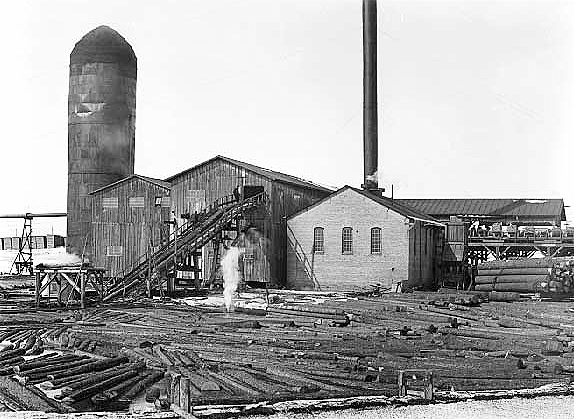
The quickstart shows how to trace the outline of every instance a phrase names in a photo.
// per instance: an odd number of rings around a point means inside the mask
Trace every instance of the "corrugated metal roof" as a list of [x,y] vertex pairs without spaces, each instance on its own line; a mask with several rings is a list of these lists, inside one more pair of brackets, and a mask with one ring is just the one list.
[[129,176],[118,181],[112,183],[93,191],[89,192],[89,194],[94,194],[102,191],[127,181],[133,178],[138,178],[145,181],[156,185],[169,190],[171,186],[170,183],[162,180],[149,177],[135,174]]
[[215,157],[170,177],[165,180],[169,182],[180,176],[207,164],[219,159],[255,173],[270,180],[282,182],[298,186],[305,188],[318,189],[325,192],[332,192],[333,190],[324,186],[312,182],[307,180],[275,171],[250,164],[223,156],[219,155]]
[[451,215],[468,215],[500,217],[516,216],[554,218],[566,219],[565,215],[563,199],[396,199],[395,201],[436,217]]

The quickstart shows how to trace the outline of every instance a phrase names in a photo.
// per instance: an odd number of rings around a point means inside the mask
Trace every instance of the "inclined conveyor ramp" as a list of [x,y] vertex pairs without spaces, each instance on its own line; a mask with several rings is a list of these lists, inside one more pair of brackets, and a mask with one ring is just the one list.
[[103,299],[104,303],[141,287],[145,288],[150,264],[156,271],[165,270],[174,265],[174,255],[178,256],[185,252],[193,252],[199,250],[220,233],[228,228],[229,224],[250,209],[265,204],[266,200],[265,192],[251,197],[216,209],[199,222],[190,226],[185,226],[172,233],[169,242],[151,255],[152,265],[149,261],[147,255],[143,255],[136,264],[125,271],[125,275],[119,274],[117,280],[108,290]]

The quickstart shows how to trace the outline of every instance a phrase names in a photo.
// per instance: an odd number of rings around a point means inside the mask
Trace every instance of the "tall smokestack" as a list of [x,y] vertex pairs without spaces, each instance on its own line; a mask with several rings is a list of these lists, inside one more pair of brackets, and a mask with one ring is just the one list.
[[364,179],[363,188],[369,190],[378,190],[378,126],[377,103],[377,17],[376,0],[363,0],[362,6],[363,20],[363,84],[364,92],[363,115],[364,174]]

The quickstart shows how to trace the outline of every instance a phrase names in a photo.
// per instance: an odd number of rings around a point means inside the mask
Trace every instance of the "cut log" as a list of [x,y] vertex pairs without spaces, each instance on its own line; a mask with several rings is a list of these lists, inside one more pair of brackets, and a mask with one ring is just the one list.
[[69,369],[81,366],[96,361],[85,357],[81,359],[74,359],[68,360],[61,362],[54,362],[53,364],[49,364],[49,363],[45,366],[26,370],[22,371],[19,367],[19,374],[28,376],[45,375],[51,372],[58,371],[65,369]]
[[493,333],[487,333],[479,331],[464,329],[441,328],[439,331],[441,334],[458,336],[476,338],[494,340],[500,339],[500,337],[492,334]]
[[83,400],[92,396],[96,394],[102,390],[113,386],[117,384],[125,381],[137,375],[137,372],[132,370],[114,376],[106,380],[93,385],[88,387],[79,389],[68,395],[63,401],[66,402],[74,401],[75,402]]
[[52,353],[51,356],[41,359],[36,358],[19,366],[19,367],[14,371],[18,373],[28,371],[35,369],[69,363],[83,359],[85,359],[88,357],[79,357],[75,355],[60,356],[56,353]]
[[101,360],[84,365],[65,371],[47,375],[50,380],[76,375],[80,373],[87,372],[92,372],[104,370],[121,364],[129,362],[128,358],[124,356],[102,360]]
[[140,393],[164,377],[164,371],[154,371],[154,372],[144,377],[135,384],[128,390],[126,392],[122,397],[128,400],[132,400],[134,398]]
[[548,267],[527,267],[523,268],[516,268],[494,269],[479,269],[477,278],[484,276],[495,276],[518,275],[548,275],[552,273],[552,268]]
[[89,377],[93,373],[84,373],[78,375],[67,377],[60,379],[45,381],[41,384],[42,387],[48,389],[55,389],[65,387],[69,385],[82,380]]
[[512,275],[490,276],[479,276],[475,278],[475,284],[490,284],[513,283],[525,283],[529,284],[533,283],[550,282],[550,276],[546,274],[544,275]]
[[12,349],[14,350],[10,350],[0,353],[0,361],[1,361],[12,358],[16,356],[21,356],[25,354],[26,350],[22,349]]
[[509,302],[520,301],[521,297],[520,293],[514,292],[499,292],[493,291],[495,292],[490,292],[488,293],[488,297],[489,301]]
[[491,284],[481,284],[475,286],[475,290],[480,291],[492,291],[509,292],[528,293],[539,292],[539,286],[534,283],[516,282],[514,283],[502,283],[493,285]]
[[544,267],[548,268],[553,266],[555,262],[552,258],[543,258],[531,259],[526,258],[522,259],[504,261],[500,260],[481,263],[477,266],[479,271],[486,269],[498,269],[521,268],[539,268]]

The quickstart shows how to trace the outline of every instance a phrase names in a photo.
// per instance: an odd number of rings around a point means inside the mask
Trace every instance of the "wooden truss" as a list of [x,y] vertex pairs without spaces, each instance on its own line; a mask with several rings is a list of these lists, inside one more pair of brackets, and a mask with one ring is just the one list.
[[55,299],[59,305],[66,305],[79,299],[81,307],[85,308],[86,296],[87,292],[93,293],[94,291],[100,301],[104,296],[104,274],[105,270],[100,268],[82,268],[44,269],[40,268],[36,273],[35,292],[35,297],[36,307],[39,307],[42,299],[43,298],[48,300]]

